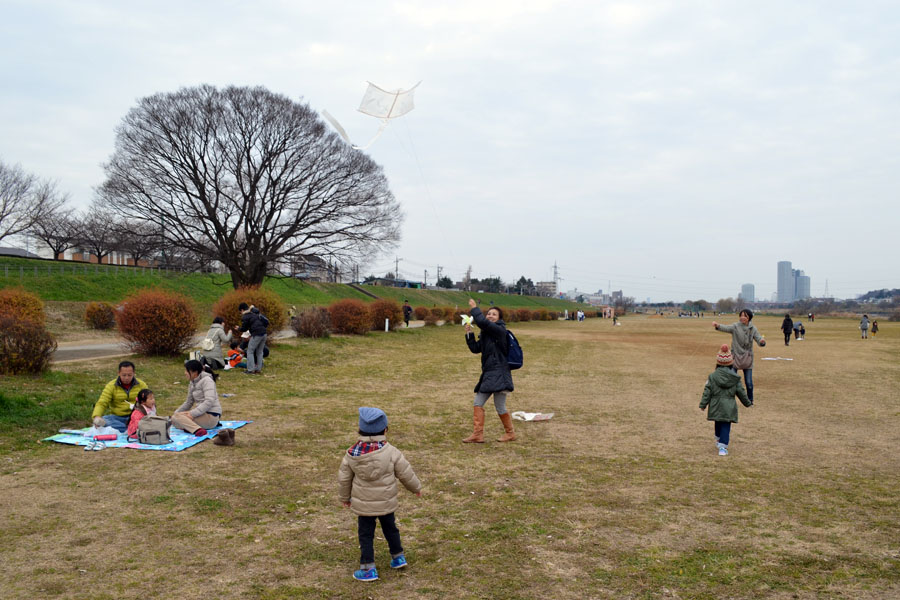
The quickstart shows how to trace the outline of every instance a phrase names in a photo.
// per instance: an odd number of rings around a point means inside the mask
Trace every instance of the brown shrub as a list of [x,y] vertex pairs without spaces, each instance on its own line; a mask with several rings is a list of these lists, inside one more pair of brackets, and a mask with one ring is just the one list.
[[440,320],[444,319],[444,309],[441,307],[432,307],[430,310],[430,314],[434,316],[436,319]]
[[456,318],[456,314],[457,310],[453,307],[443,307],[443,318],[447,324],[454,324],[460,322]]
[[535,311],[532,316],[533,320],[540,321],[546,321],[550,320],[549,313],[548,309],[544,308],[540,308]]
[[436,326],[438,322],[438,317],[431,313],[430,313],[425,317],[424,322],[426,326]]
[[514,309],[510,309],[504,313],[504,321],[508,323],[514,322],[518,322],[519,318],[518,317],[518,310]]
[[8,316],[0,318],[0,374],[7,375],[26,373],[37,374],[47,370],[53,353],[57,347],[57,343],[53,337],[42,325],[32,321]]
[[292,320],[292,327],[298,337],[320,338],[329,337],[331,326],[331,319],[328,309],[321,307],[314,307],[303,310]]
[[418,306],[414,308],[414,313],[416,320],[424,320],[430,312],[428,308],[422,306]]
[[371,328],[374,330],[384,330],[385,319],[389,319],[390,328],[395,329],[403,323],[403,313],[402,306],[398,303],[394,301],[381,299],[373,302],[368,305],[371,321]]
[[370,330],[372,322],[369,310],[365,303],[359,300],[353,299],[346,299],[335,302],[328,307],[331,319],[332,326],[332,330],[337,333],[352,334],[363,334]]
[[144,290],[126,298],[116,316],[117,324],[120,332],[135,352],[150,355],[176,355],[191,346],[191,340],[197,327],[198,320],[188,298],[179,294],[158,290]]
[[5,317],[10,317],[16,319],[28,320],[41,326],[45,326],[46,318],[43,303],[39,297],[21,288],[6,288],[0,290],[0,318]]
[[104,330],[113,328],[115,325],[115,315],[113,307],[109,303],[103,302],[89,302],[85,308],[84,319],[87,326],[94,329]]
[[516,313],[518,321],[525,322],[530,321],[532,317],[532,310],[525,308],[516,309]]
[[554,321],[559,319],[560,314],[556,311],[548,311],[548,320]]
[[222,317],[225,321],[226,330],[240,325],[242,316],[238,307],[243,302],[256,307],[269,319],[269,325],[267,329],[267,334],[272,335],[282,330],[288,323],[285,306],[280,297],[272,291],[255,286],[243,287],[225,293],[213,306],[213,315]]

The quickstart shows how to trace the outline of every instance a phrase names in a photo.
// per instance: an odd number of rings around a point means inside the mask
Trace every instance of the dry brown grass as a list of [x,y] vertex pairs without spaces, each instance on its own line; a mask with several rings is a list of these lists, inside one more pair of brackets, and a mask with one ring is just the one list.
[[[237,432],[238,446],[225,449],[206,443],[179,454],[111,450],[92,454],[59,444],[6,453],[0,460],[0,566],[4,597],[116,598],[205,596],[235,598],[887,598],[900,596],[900,455],[897,451],[900,325],[884,322],[877,338],[862,342],[852,320],[818,320],[807,327],[808,339],[783,347],[776,317],[754,319],[771,344],[755,354],[756,407],[741,410],[728,457],[716,457],[711,425],[696,405],[718,348],[729,336],[712,330],[711,319],[632,319],[613,329],[609,321],[518,323],[513,328],[526,351],[526,367],[517,372],[509,409],[557,413],[549,423],[517,424],[521,439],[511,444],[464,445],[459,442],[470,430],[471,395],[479,360],[466,349],[458,326],[327,340],[292,340],[275,347],[264,379],[224,373],[218,391],[237,395],[223,401],[228,417],[256,420]],[[337,504],[334,485],[341,453],[353,440],[359,405],[381,406],[390,417],[389,439],[406,453],[426,487],[420,500],[405,492],[397,515],[411,566],[403,573],[389,571],[384,540],[375,540],[381,582],[365,585],[349,578],[358,554],[353,516]],[[138,366],[157,393],[162,412],[176,407],[184,391],[177,362],[154,358]],[[98,388],[114,368],[112,360],[68,366],[71,385]],[[42,384],[14,379],[10,386],[39,395]],[[491,441],[502,432],[498,418],[489,410],[487,433]],[[761,361],[761,357],[781,355],[794,361]]]

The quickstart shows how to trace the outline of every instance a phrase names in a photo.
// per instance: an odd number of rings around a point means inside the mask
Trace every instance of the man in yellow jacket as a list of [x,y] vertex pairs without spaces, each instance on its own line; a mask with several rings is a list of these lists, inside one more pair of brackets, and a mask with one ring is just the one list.
[[105,421],[107,425],[123,433],[126,432],[133,404],[139,391],[148,387],[144,382],[135,376],[135,365],[129,361],[122,361],[118,366],[118,377],[106,384],[92,412],[92,421],[101,416]]

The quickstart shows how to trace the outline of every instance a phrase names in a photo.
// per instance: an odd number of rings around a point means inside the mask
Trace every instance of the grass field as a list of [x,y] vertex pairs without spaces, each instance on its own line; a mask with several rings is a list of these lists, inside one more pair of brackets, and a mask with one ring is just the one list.
[[[180,454],[114,450],[87,453],[70,446],[34,442],[65,426],[86,426],[91,404],[116,367],[114,359],[67,364],[40,378],[5,378],[0,393],[0,572],[4,598],[167,598],[188,597],[284,599],[305,598],[900,598],[900,454],[896,450],[900,417],[900,325],[884,322],[877,338],[861,341],[853,319],[818,319],[807,327],[807,340],[783,346],[776,317],[754,319],[771,344],[755,352],[756,407],[741,410],[727,458],[716,455],[712,426],[697,405],[718,346],[730,337],[712,330],[711,319],[627,317],[619,328],[604,320],[514,324],[527,358],[509,401],[510,410],[556,412],[552,422],[516,424],[520,440],[507,444],[463,445],[459,441],[471,432],[471,390],[478,376],[478,358],[467,351],[459,327],[426,328],[360,337],[286,341],[275,346],[262,379],[226,371],[218,382],[227,418],[255,420],[237,433],[237,446],[225,449],[206,442]],[[403,573],[390,571],[385,540],[375,538],[380,581],[364,584],[350,578],[358,557],[355,518],[336,501],[336,475],[342,452],[353,442],[359,405],[382,406],[390,418],[389,439],[404,452],[425,485],[421,499],[403,491],[397,517],[410,565]],[[138,372],[156,391],[161,414],[176,408],[186,391],[180,359],[140,359]],[[486,432],[491,441],[500,435],[502,426],[489,407]],[[762,361],[779,355],[794,361]]]

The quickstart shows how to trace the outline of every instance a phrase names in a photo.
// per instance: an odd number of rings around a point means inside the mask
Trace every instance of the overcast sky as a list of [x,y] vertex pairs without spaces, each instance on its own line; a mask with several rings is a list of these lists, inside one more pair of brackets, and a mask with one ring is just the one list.
[[767,298],[776,290],[776,261],[789,260],[811,277],[812,293],[851,297],[872,289],[900,286],[900,5],[896,2],[736,2],[464,1],[427,3],[410,1],[312,2],[297,0],[171,2],[0,0],[0,160],[57,181],[77,206],[88,206],[113,148],[114,128],[140,97],[193,85],[261,85],[334,115],[357,143],[369,140],[380,122],[355,111],[369,81],[389,89],[408,88],[421,80],[414,111],[395,122],[367,152],[382,166],[406,215],[398,250],[373,261],[363,272],[385,274],[400,256],[400,275],[433,282],[437,264],[456,281],[470,264],[476,277],[551,279],[556,262],[563,290],[620,289],[639,300],[736,297],[742,283],[755,283],[757,296]]

